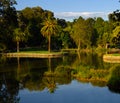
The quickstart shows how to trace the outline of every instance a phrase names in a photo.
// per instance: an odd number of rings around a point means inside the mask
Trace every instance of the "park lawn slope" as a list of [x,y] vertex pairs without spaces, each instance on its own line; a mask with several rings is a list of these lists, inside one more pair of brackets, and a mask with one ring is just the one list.
[[120,63],[120,54],[116,53],[114,54],[107,54],[103,55],[103,60],[104,62],[115,63]]
[[61,52],[55,52],[41,51],[20,51],[22,52],[17,53],[19,52],[8,53],[4,53],[4,56],[9,57],[23,57],[36,58],[47,58],[51,57],[52,58],[56,57],[60,57],[64,54]]

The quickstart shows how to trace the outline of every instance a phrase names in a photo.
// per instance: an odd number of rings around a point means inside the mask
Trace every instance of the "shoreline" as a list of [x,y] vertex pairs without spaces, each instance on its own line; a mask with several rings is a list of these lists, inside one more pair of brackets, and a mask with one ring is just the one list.
[[104,62],[113,63],[120,63],[120,55],[109,54],[105,54],[104,56],[103,54],[103,60]]
[[64,54],[61,52],[56,53],[58,52],[54,53],[56,52],[47,53],[38,53],[34,52],[36,53],[32,52],[34,53],[26,52],[21,52],[19,53],[2,53],[2,55],[10,58],[18,58],[16,57],[25,58],[53,58],[62,57]]

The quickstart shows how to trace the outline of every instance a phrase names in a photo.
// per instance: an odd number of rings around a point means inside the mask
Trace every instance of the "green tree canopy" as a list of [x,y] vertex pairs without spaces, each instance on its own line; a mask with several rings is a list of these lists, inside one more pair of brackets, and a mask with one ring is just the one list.
[[114,45],[118,47],[119,46],[120,48],[120,26],[117,26],[113,31],[111,38],[111,40]]
[[76,20],[75,21],[73,24],[71,35],[71,36],[75,42],[78,47],[78,49],[79,49],[84,46],[88,44],[89,42],[90,44],[90,40],[88,30],[88,26],[85,20],[86,19],[84,19],[81,17],[80,17]]
[[16,10],[14,6],[16,4],[16,0],[0,0],[0,43],[7,47],[7,48],[9,47],[13,47],[12,41],[12,37],[14,29],[18,24],[17,18],[17,14]]
[[25,41],[27,38],[25,34],[20,28],[16,28],[14,31],[14,35],[13,40],[17,42],[17,52],[19,52],[19,44],[21,41]]

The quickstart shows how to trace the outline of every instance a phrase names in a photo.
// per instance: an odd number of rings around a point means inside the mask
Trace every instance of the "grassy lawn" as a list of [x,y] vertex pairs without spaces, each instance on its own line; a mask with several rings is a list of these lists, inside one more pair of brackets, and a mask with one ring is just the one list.
[[118,53],[114,54],[111,55],[115,56],[120,56],[120,54],[116,54]]
[[115,56],[120,56],[120,54],[116,53],[112,53],[114,54],[108,54],[106,55]]
[[19,51],[21,52],[16,52],[6,53],[5,56],[10,57],[28,57],[41,58],[55,57],[60,57],[64,54],[61,52],[55,52],[41,51]]
[[44,54],[61,54],[63,52],[60,52],[56,51],[58,52],[53,51],[49,52],[50,51],[21,51],[20,52],[10,52],[14,54],[14,53],[16,54],[19,53],[18,54],[22,53],[20,54],[25,53],[30,53],[33,54],[31,53],[35,54],[33,53]]
[[[54,52],[42,51],[21,51],[18,53],[39,53],[44,54],[42,53],[46,54],[53,53],[57,53],[59,52]],[[17,53],[17,52],[16,51],[16,53]]]

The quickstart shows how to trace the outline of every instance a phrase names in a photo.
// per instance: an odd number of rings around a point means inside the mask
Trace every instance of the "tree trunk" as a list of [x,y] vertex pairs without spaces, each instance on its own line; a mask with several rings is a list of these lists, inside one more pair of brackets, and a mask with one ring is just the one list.
[[51,52],[51,36],[49,34],[48,41],[48,51]]
[[79,53],[80,49],[81,44],[79,39],[78,47],[78,51]]
[[106,44],[106,48],[105,46],[106,50],[106,54],[108,54],[108,48],[109,44],[107,42]]
[[19,41],[17,41],[17,52],[19,52]]

